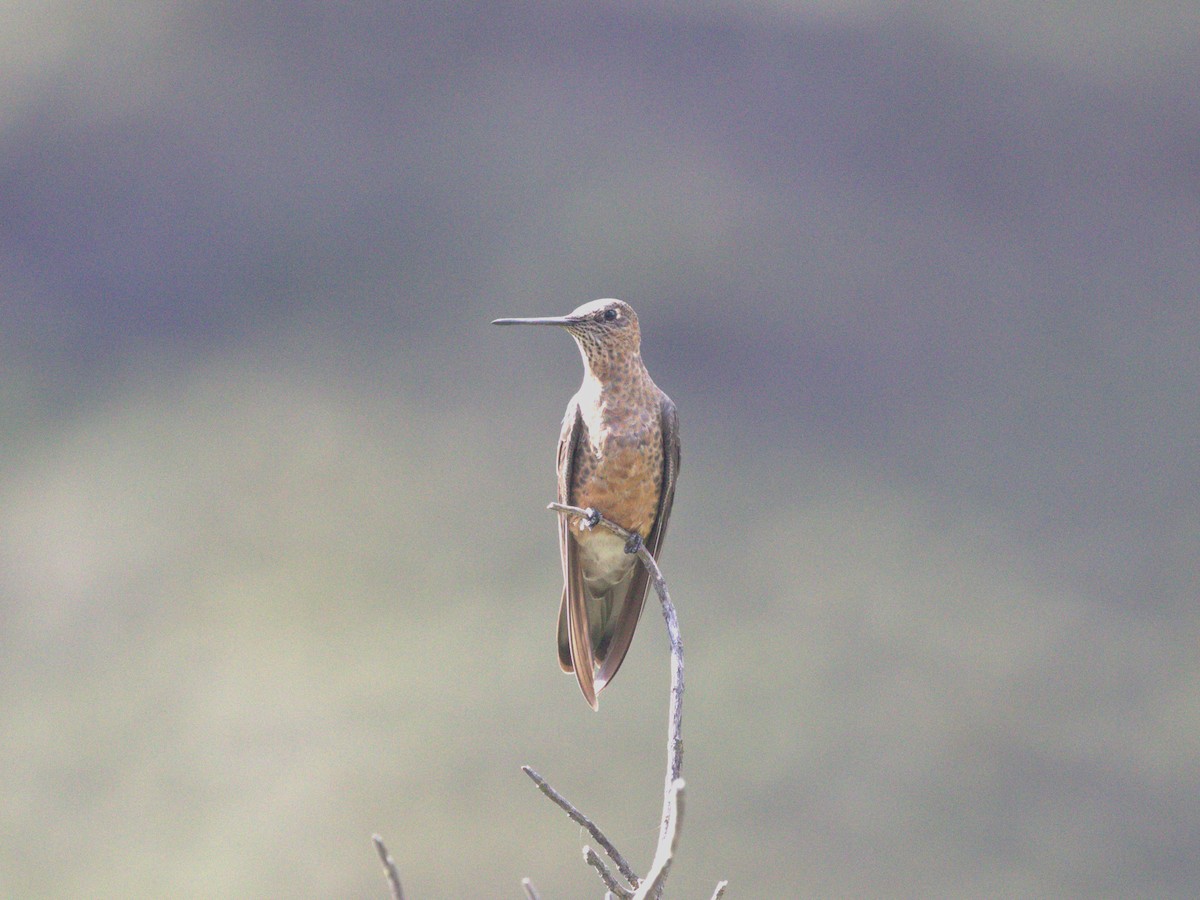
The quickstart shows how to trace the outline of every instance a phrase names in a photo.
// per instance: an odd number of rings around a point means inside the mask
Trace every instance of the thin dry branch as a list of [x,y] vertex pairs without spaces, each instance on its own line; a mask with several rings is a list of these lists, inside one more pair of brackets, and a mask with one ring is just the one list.
[[712,896],[711,900],[721,900],[728,885],[728,880],[722,880],[717,884],[713,895]]
[[404,900],[404,896],[397,867],[392,857],[388,851],[381,836],[376,834],[373,839],[379,857],[384,868],[391,892],[392,900]]
[[522,884],[528,900],[540,900],[540,896],[530,879],[527,877],[522,879]]
[[584,858],[587,864],[595,868],[601,879],[608,888],[608,894],[622,898],[629,898],[633,896],[632,892],[618,882],[616,878],[608,868],[603,859],[589,846],[584,846],[583,851]]
[[587,816],[580,811],[548,783],[545,779],[529,766],[522,766],[522,770],[549,799],[565,811],[571,819],[584,828],[605,851],[621,873],[635,889],[641,881],[628,862],[607,837]]

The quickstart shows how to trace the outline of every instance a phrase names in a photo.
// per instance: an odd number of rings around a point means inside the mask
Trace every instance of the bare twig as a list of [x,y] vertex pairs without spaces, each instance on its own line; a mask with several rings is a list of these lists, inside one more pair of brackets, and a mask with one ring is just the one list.
[[610,894],[613,894],[620,898],[629,898],[633,896],[632,892],[619,883],[616,878],[608,868],[603,859],[589,846],[584,846],[583,851],[585,861],[597,871],[601,879],[608,888]]
[[587,830],[592,837],[605,851],[624,877],[636,888],[640,880],[628,862],[607,837],[591,820],[568,801],[531,767],[526,765],[521,768],[547,797],[566,812],[571,819]]
[[404,900],[404,896],[397,867],[386,847],[382,838],[377,834],[372,838],[385,871],[391,892],[392,900]]
[[717,884],[713,895],[712,896],[711,900],[721,900],[728,885],[728,880],[722,880]]
[[527,877],[522,879],[522,885],[526,894],[527,900],[540,900],[540,897],[530,878]]

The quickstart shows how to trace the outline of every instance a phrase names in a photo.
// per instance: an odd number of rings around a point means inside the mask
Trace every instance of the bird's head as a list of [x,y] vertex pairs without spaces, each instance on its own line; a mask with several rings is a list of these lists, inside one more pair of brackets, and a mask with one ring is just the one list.
[[586,351],[590,345],[600,349],[626,348],[636,352],[640,349],[640,331],[636,313],[628,304],[618,299],[599,299],[581,305],[564,318],[568,320],[565,326],[568,331]]
[[630,305],[618,299],[599,299],[581,305],[566,316],[554,317],[497,319],[492,323],[499,325],[552,325],[564,327],[576,341],[585,357],[594,368],[618,353],[635,354],[640,353],[640,331],[636,314]]

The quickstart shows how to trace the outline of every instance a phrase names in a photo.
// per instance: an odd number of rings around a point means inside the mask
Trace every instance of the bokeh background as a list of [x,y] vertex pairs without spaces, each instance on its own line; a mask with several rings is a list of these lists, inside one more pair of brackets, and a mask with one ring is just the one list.
[[560,314],[593,297],[620,296],[640,311],[647,365],[681,409],[685,460],[664,562],[686,638],[688,815],[671,894],[703,898],[725,877],[732,897],[1168,897],[1200,892],[1200,6],[1187,1],[1126,4],[740,0],[392,3],[42,3],[0,7],[0,896],[385,897],[370,834],[386,836],[412,897],[517,897],[525,874],[550,898],[600,895],[578,852],[586,838],[519,774],[530,763],[591,814],[644,870],[655,838],[665,757],[667,643],[654,607],[597,715],[556,667],[553,634],[560,582],[550,501],[558,420],[581,372],[567,335],[489,328],[496,315]]

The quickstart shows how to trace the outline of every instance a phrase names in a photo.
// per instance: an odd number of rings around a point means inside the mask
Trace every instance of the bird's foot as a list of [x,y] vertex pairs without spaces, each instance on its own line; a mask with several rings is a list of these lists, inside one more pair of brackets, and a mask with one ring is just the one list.
[[588,507],[585,511],[586,515],[580,522],[581,529],[586,530],[591,530],[600,524],[602,517],[599,511],[594,508]]
[[631,533],[624,546],[624,552],[627,554],[637,554],[641,549],[643,545],[643,540],[637,532]]

